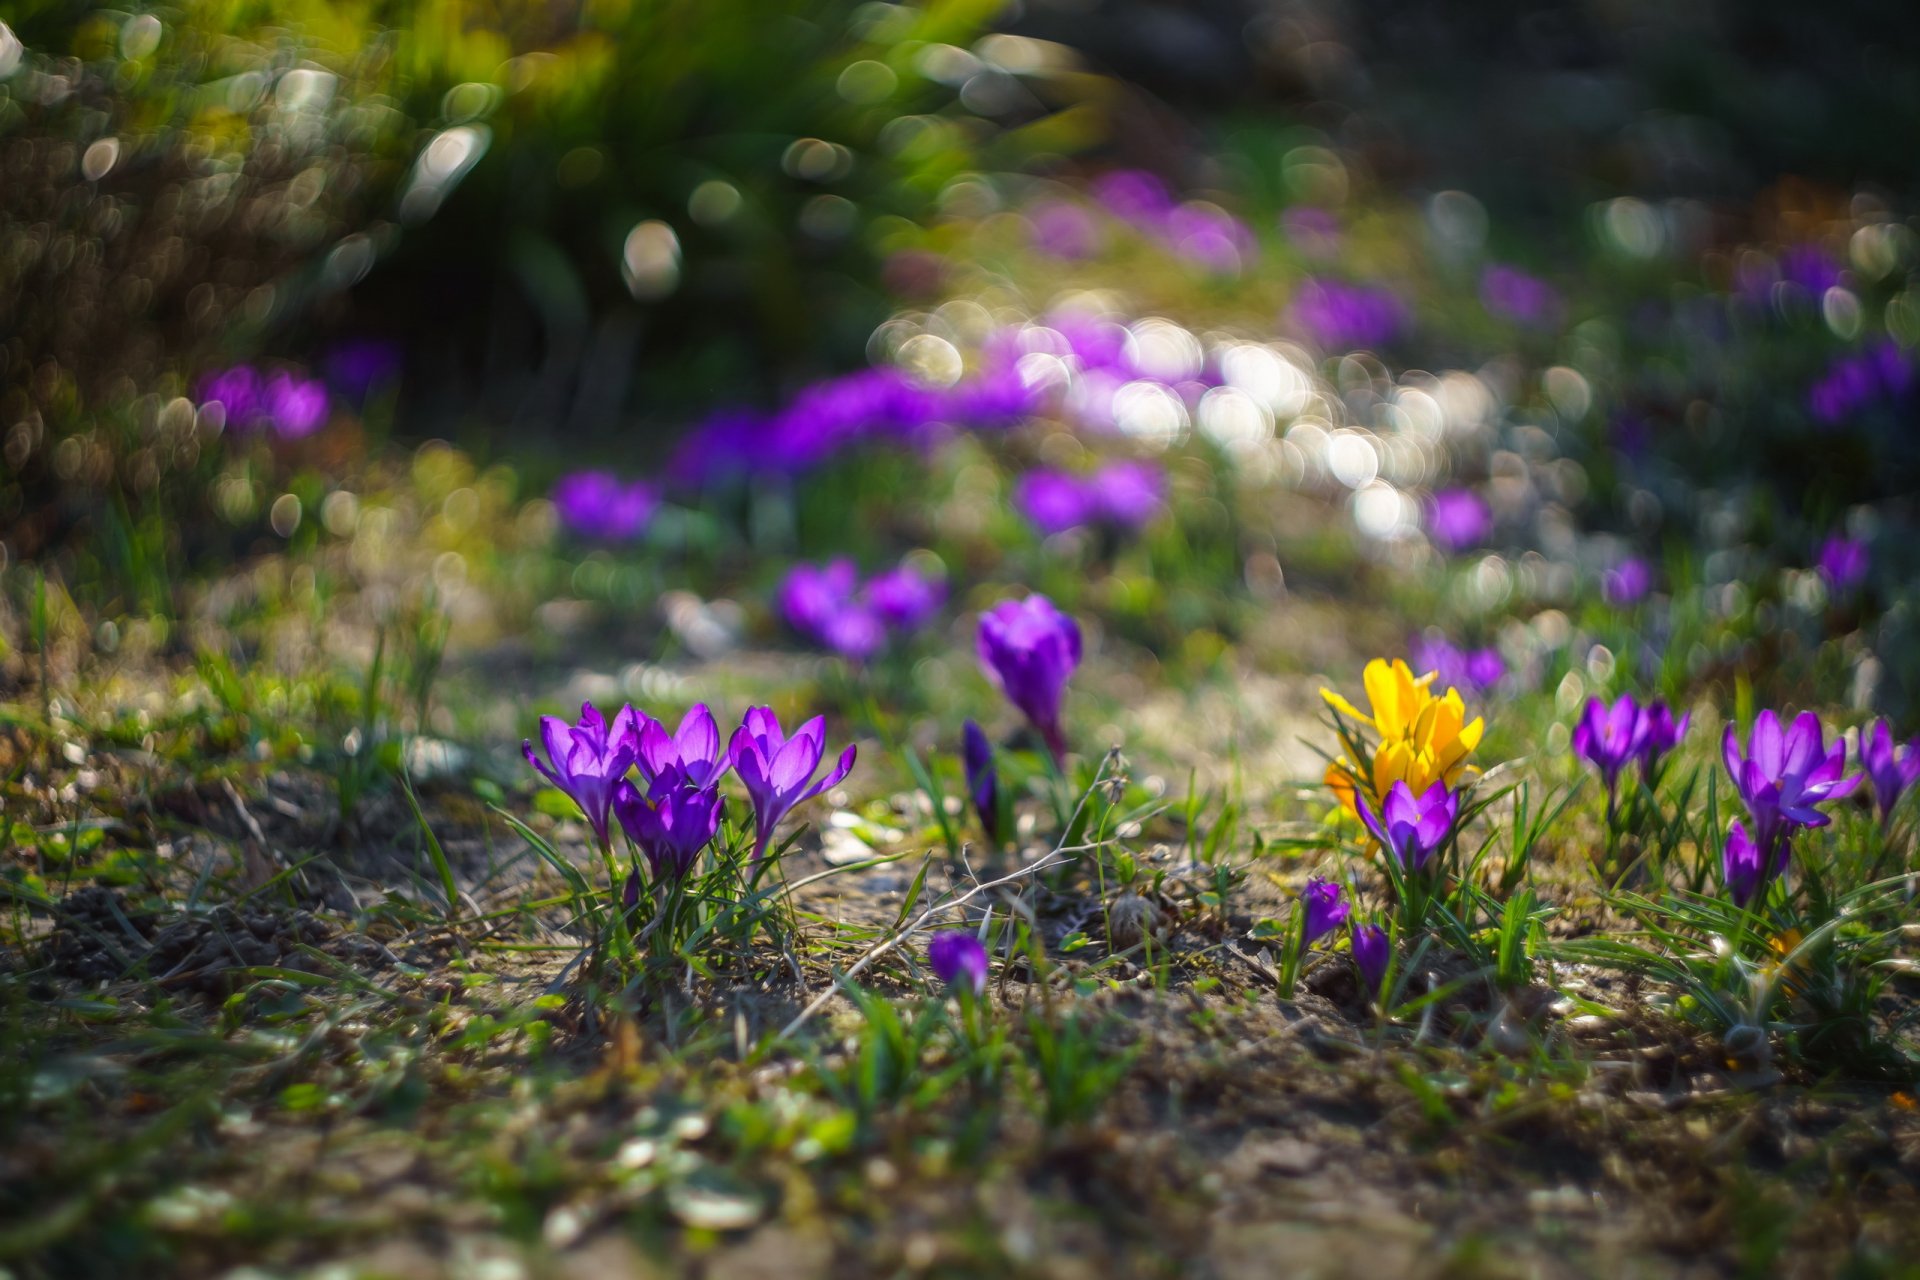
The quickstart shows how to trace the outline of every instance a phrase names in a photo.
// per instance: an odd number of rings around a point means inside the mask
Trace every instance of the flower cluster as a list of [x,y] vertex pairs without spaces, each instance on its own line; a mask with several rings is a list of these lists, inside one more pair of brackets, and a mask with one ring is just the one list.
[[1845,741],[1837,736],[1829,748],[1818,716],[1805,711],[1785,730],[1774,712],[1766,709],[1757,716],[1743,754],[1735,726],[1727,726],[1723,741],[1723,761],[1753,825],[1751,831],[1737,820],[1731,825],[1724,851],[1723,869],[1729,894],[1744,906],[1784,872],[1789,862],[1793,836],[1800,830],[1827,826],[1832,819],[1816,806],[1850,795],[1864,779],[1864,775],[1845,776],[1847,751]]
[[1022,477],[1015,490],[1015,504],[1040,534],[1050,535],[1097,523],[1124,530],[1135,530],[1149,523],[1165,504],[1167,486],[1164,471],[1153,463],[1135,460],[1121,460],[1107,464],[1086,477],[1049,469],[1032,470]]
[[1668,703],[1657,698],[1642,706],[1631,694],[1624,694],[1610,706],[1597,697],[1589,700],[1571,738],[1575,755],[1590,762],[1599,770],[1607,789],[1609,814],[1617,803],[1619,778],[1628,763],[1638,762],[1641,777],[1650,787],[1657,781],[1662,760],[1681,740],[1690,722],[1690,712],[1676,720]]
[[1301,953],[1345,924],[1348,930],[1351,956],[1368,995],[1377,993],[1386,974],[1390,958],[1390,941],[1386,928],[1374,923],[1361,923],[1355,919],[1341,884],[1318,876],[1309,878],[1301,895],[1302,920],[1298,936],[1298,950],[1289,959],[1289,972],[1297,968]]
[[1395,293],[1382,286],[1358,285],[1332,280],[1309,280],[1294,298],[1289,314],[1291,325],[1312,341],[1329,351],[1382,347],[1399,337],[1407,323],[1407,307]]
[[1808,391],[1808,408],[1817,423],[1834,426],[1875,405],[1904,399],[1915,386],[1915,368],[1902,348],[1893,339],[1884,339],[1860,351],[1838,357]]
[[1095,198],[1109,213],[1160,244],[1181,258],[1213,274],[1234,275],[1256,260],[1259,247],[1249,227],[1224,209],[1205,201],[1176,202],[1164,183],[1155,175],[1139,170],[1122,170],[1106,173],[1091,185]]
[[[1376,659],[1364,669],[1363,680],[1371,711],[1363,711],[1332,690],[1322,689],[1322,696],[1334,710],[1360,725],[1370,725],[1380,739],[1366,754],[1364,767],[1344,754],[1329,765],[1324,778],[1347,811],[1361,817],[1358,800],[1364,790],[1374,813],[1380,813],[1396,784],[1404,783],[1411,794],[1425,798],[1437,782],[1452,785],[1467,768],[1467,760],[1482,738],[1485,722],[1477,717],[1468,723],[1463,698],[1456,687],[1437,697],[1432,691],[1437,672],[1415,677],[1405,661]],[[1364,743],[1343,728],[1351,748],[1364,748]]]
[[300,439],[312,435],[328,422],[331,404],[324,383],[285,371],[265,373],[248,366],[236,366],[205,379],[200,394],[205,404],[220,404],[227,430],[246,434],[266,428],[282,439]]
[[643,535],[659,506],[658,488],[645,481],[623,482],[610,471],[590,470],[570,473],[556,483],[550,494],[562,526],[578,537],[600,542],[629,542]]
[[682,879],[719,832],[723,805],[719,786],[730,771],[738,774],[755,814],[754,859],[766,856],[778,824],[792,809],[842,781],[854,765],[857,750],[850,744],[825,776],[815,779],[825,752],[823,718],[815,716],[788,736],[770,708],[752,707],[724,747],[716,720],[705,704],[693,706],[674,732],[629,705],[621,708],[610,725],[598,709],[586,703],[575,725],[551,716],[541,718],[543,759],[529,740],[522,751],[535,770],[576,802],[603,850],[611,852],[610,819],[616,819],[632,844],[646,859],[655,884]]
[[861,582],[852,560],[839,558],[822,565],[803,563],[793,565],[779,591],[779,605],[784,618],[796,632],[851,661],[864,661],[884,646],[890,633],[905,634],[919,630],[935,615],[946,600],[945,580],[924,575],[910,560]]

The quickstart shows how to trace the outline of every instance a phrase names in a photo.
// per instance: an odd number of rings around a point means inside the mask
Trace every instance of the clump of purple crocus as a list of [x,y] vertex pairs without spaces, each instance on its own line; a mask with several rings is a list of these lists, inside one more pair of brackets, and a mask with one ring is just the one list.
[[614,793],[612,807],[624,831],[646,857],[654,884],[683,878],[718,833],[724,801],[718,789],[696,786],[673,775],[663,775],[645,795],[629,781],[622,781]]
[[1821,545],[1818,557],[1818,569],[1831,588],[1842,590],[1857,587],[1865,581],[1870,569],[1870,558],[1866,542],[1841,535],[1834,535],[1827,538]]
[[1507,674],[1506,664],[1497,648],[1490,647],[1468,650],[1455,645],[1436,633],[1430,632],[1414,639],[1410,647],[1410,659],[1415,670],[1436,672],[1436,683],[1442,687],[1458,687],[1465,693],[1482,694],[1496,686]]
[[267,428],[283,439],[299,439],[311,435],[326,423],[331,407],[324,383],[282,371],[264,375],[249,366],[236,366],[207,379],[202,388],[203,402],[221,404],[228,429],[241,434]]
[[660,503],[657,488],[645,481],[625,482],[606,470],[585,470],[564,475],[555,485],[550,495],[563,526],[577,537],[609,543],[629,542],[639,537],[649,525]]
[[1304,948],[1330,933],[1348,918],[1352,907],[1345,901],[1343,887],[1337,882],[1319,877],[1310,877],[1301,895],[1304,917],[1301,944]]
[[1433,542],[1445,551],[1454,552],[1482,543],[1490,534],[1493,526],[1492,513],[1486,502],[1473,490],[1462,488],[1440,490],[1433,494],[1428,505],[1428,532]]
[[1350,942],[1352,958],[1360,975],[1365,994],[1370,998],[1377,995],[1385,978],[1391,957],[1388,931],[1379,924],[1350,924]]
[[1417,798],[1405,780],[1395,782],[1376,815],[1363,793],[1355,793],[1356,806],[1362,822],[1405,872],[1417,874],[1424,871],[1451,833],[1459,812],[1460,794],[1450,791],[1444,782],[1435,782]]
[[631,706],[621,708],[610,727],[601,712],[589,703],[582,706],[580,721],[570,726],[556,716],[541,717],[541,735],[547,759],[540,760],[531,741],[523,741],[523,753],[530,764],[553,785],[571,797],[587,819],[603,849],[609,846],[609,814],[616,790],[639,757],[639,718]]
[[997,846],[1000,842],[999,797],[997,773],[991,744],[977,723],[970,718],[964,722],[962,759],[969,796],[988,841]]
[[1165,507],[1167,486],[1164,471],[1149,461],[1121,460],[1109,463],[1085,478],[1050,469],[1039,469],[1022,476],[1015,489],[1014,503],[1041,534],[1047,536],[1100,522],[1118,530],[1133,531],[1145,526]]
[[1832,820],[1816,806],[1850,795],[1864,779],[1864,775],[1845,776],[1847,750],[1844,739],[1837,737],[1829,749],[1818,717],[1809,711],[1799,714],[1790,729],[1783,729],[1774,711],[1764,710],[1756,718],[1744,756],[1734,726],[1728,725],[1723,740],[1723,761],[1754,825],[1752,837],[1771,867],[1776,860],[1784,867],[1784,843],[1796,828],[1827,826]]
[[1902,347],[1893,339],[1882,339],[1859,351],[1837,357],[1808,391],[1808,409],[1817,422],[1826,426],[1834,426],[1875,405],[1904,399],[1913,389],[1916,377],[1914,365]]
[[1068,747],[1060,719],[1066,684],[1082,657],[1082,634],[1077,621],[1059,611],[1047,597],[1036,593],[1018,601],[1005,601],[982,615],[977,632],[977,651],[983,670],[1041,735],[1056,762],[1063,761]]
[[1342,350],[1380,347],[1393,341],[1400,334],[1407,320],[1406,308],[1397,295],[1385,287],[1347,284],[1336,280],[1309,281],[1294,298],[1290,313],[1292,325],[1325,350]]
[[1597,697],[1589,699],[1571,737],[1575,755],[1595,765],[1607,787],[1609,820],[1617,807],[1619,777],[1628,763],[1638,762],[1643,780],[1651,787],[1656,781],[1663,758],[1677,745],[1690,722],[1690,713],[1676,720],[1665,700],[1656,699],[1643,706],[1630,694],[1623,694],[1610,706]]
[[862,583],[851,559],[838,558],[824,565],[796,564],[790,570],[778,593],[782,615],[794,630],[852,662],[864,661],[885,645],[890,631],[897,634],[918,630],[934,616],[945,601],[946,587],[942,580],[925,575],[907,561]]
[[928,944],[928,962],[936,978],[947,986],[975,996],[985,991],[989,978],[989,958],[986,948],[974,934],[959,930],[937,933]]
[[1645,560],[1637,557],[1628,557],[1606,572],[1602,580],[1602,594],[1606,602],[1616,607],[1627,607],[1642,602],[1650,592],[1653,584],[1652,570]]
[[825,753],[823,716],[809,719],[788,738],[773,710],[765,707],[751,708],[729,742],[729,757],[754,806],[756,826],[755,860],[765,856],[778,823],[795,807],[840,783],[852,769],[858,748],[849,744],[832,770],[816,781],[815,774]]
[[1902,795],[1920,776],[1920,736],[1896,748],[1888,722],[1883,719],[1875,722],[1870,731],[1862,735],[1860,757],[1866,776],[1870,779],[1883,826],[1890,823],[1893,810]]
[[1558,325],[1565,308],[1560,293],[1545,281],[1509,265],[1491,263],[1483,271],[1480,283],[1480,295],[1483,305],[1491,314],[1527,328],[1550,328]]

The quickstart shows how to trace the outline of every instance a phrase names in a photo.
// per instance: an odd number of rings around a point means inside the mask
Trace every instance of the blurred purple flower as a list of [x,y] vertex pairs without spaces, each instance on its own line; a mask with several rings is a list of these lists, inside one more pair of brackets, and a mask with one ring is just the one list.
[[1544,280],[1505,264],[1489,264],[1483,272],[1480,283],[1480,296],[1484,306],[1491,314],[1525,327],[1544,328],[1557,326],[1565,307],[1559,292]]
[[997,847],[1000,843],[999,832],[998,782],[991,744],[976,722],[969,718],[963,725],[963,763],[969,795],[989,842]]
[[345,342],[333,348],[322,362],[326,376],[340,394],[353,401],[363,402],[374,392],[397,381],[401,368],[400,349],[395,343],[369,338]]
[[204,403],[221,403],[227,429],[233,431],[251,430],[261,422],[263,414],[260,378],[251,367],[237,366],[208,377],[202,384],[201,398]]
[[1164,470],[1156,464],[1145,460],[1119,460],[1107,464],[1094,473],[1088,484],[1094,505],[1101,516],[1115,525],[1127,529],[1137,529],[1147,524],[1164,508],[1168,483]]
[[623,542],[637,539],[647,527],[658,506],[657,490],[646,481],[623,482],[610,471],[595,470],[570,473],[557,481],[550,495],[563,526],[578,537],[607,542]]
[[1818,558],[1818,569],[1832,588],[1844,590],[1858,586],[1866,580],[1871,565],[1866,542],[1835,534],[1826,539],[1821,546]]
[[1099,225],[1087,209],[1078,203],[1062,200],[1046,200],[1028,209],[1034,248],[1047,256],[1070,260],[1090,257],[1099,251],[1102,240]]
[[1291,322],[1315,343],[1328,350],[1379,347],[1395,340],[1406,322],[1406,309],[1397,295],[1384,287],[1348,284],[1333,280],[1307,281],[1295,297],[1291,309]]
[[1787,248],[1780,256],[1779,267],[1782,278],[1816,296],[1824,294],[1828,289],[1841,284],[1844,278],[1841,266],[1821,246],[1804,243]]
[[858,584],[858,573],[851,559],[841,557],[822,565],[796,563],[789,570],[779,590],[778,599],[784,618],[794,630],[816,640],[823,635],[831,619],[853,603]]
[[936,978],[950,988],[958,988],[976,996],[984,992],[989,980],[989,958],[986,948],[973,933],[955,930],[938,933],[929,941],[928,960]]
[[766,428],[765,420],[759,415],[741,409],[731,409],[714,414],[684,436],[675,448],[664,469],[666,477],[676,486],[699,489],[721,480],[752,472],[756,443]]
[[631,706],[622,706],[610,729],[600,711],[590,703],[582,705],[580,721],[571,726],[554,716],[541,717],[541,735],[547,759],[543,763],[530,740],[523,741],[523,753],[528,762],[549,782],[572,798],[592,827],[603,848],[608,842],[609,811],[615,788],[633,766],[638,754],[639,727],[637,714]]
[[1872,785],[1883,826],[1890,823],[1892,812],[1902,794],[1920,778],[1920,736],[1896,749],[1887,720],[1882,719],[1875,722],[1870,732],[1863,735],[1860,750],[1862,765]]
[[1435,492],[1429,501],[1428,528],[1430,537],[1443,551],[1454,552],[1473,546],[1485,540],[1492,531],[1492,514],[1486,502],[1471,489],[1456,488]]
[[1637,757],[1643,779],[1651,786],[1657,781],[1664,759],[1683,739],[1690,724],[1690,711],[1675,719],[1671,707],[1662,699],[1654,699],[1642,710],[1639,734],[1641,741]]
[[642,777],[650,787],[663,780],[708,789],[716,787],[731,766],[724,750],[715,718],[706,704],[695,704],[683,717],[676,731],[670,736],[664,726],[650,716],[639,715],[635,762]]
[[1774,857],[1766,857],[1738,819],[1731,822],[1723,848],[1723,880],[1730,898],[1738,907],[1747,907],[1762,888],[1783,871],[1787,863],[1788,847],[1783,839]]
[[926,623],[945,602],[947,590],[944,580],[924,576],[908,562],[869,578],[861,593],[866,606],[888,626],[905,631],[916,630]]
[[1061,723],[1061,706],[1067,682],[1082,658],[1082,635],[1077,621],[1059,611],[1046,597],[1035,593],[1019,601],[1005,601],[980,616],[977,640],[978,654],[983,670],[1037,729],[1057,762],[1064,759],[1067,747]]
[[1037,469],[1022,476],[1015,485],[1014,504],[1031,524],[1045,537],[1088,524],[1096,512],[1096,499],[1082,479],[1067,473],[1051,469]]
[[816,782],[813,778],[824,754],[824,717],[817,716],[803,723],[789,739],[770,707],[751,707],[729,743],[729,756],[754,806],[756,823],[755,860],[766,855],[776,826],[792,809],[843,781],[856,761],[856,746],[849,745],[832,770]]
[[1358,815],[1366,827],[1404,870],[1410,873],[1420,873],[1451,833],[1459,809],[1459,794],[1449,791],[1444,782],[1435,782],[1417,799],[1408,784],[1402,780],[1394,783],[1376,816],[1363,792],[1354,794]]
[[286,372],[279,372],[268,378],[262,390],[262,405],[266,419],[276,434],[284,439],[301,439],[311,435],[325,425],[329,414],[329,400],[324,384],[317,380],[298,378]]
[[1105,174],[1093,181],[1091,189],[1096,200],[1114,216],[1140,229],[1157,232],[1163,225],[1174,203],[1165,183],[1155,175],[1142,170],[1117,170]]
[[1459,648],[1435,632],[1430,631],[1412,641],[1410,657],[1414,669],[1423,673],[1431,671],[1437,673],[1436,683],[1442,687],[1457,687],[1470,694],[1483,693],[1497,685],[1506,675],[1506,665],[1498,650],[1492,647],[1470,650]]
[[1348,918],[1352,907],[1345,901],[1343,887],[1337,882],[1319,877],[1310,877],[1301,895],[1304,912],[1302,947],[1310,946],[1320,938],[1331,932]]
[[623,829],[647,859],[654,883],[684,877],[718,832],[724,801],[719,790],[699,787],[665,776],[645,796],[629,781],[621,781],[613,797],[613,810]]
[[1861,350],[1838,356],[1808,391],[1808,410],[1821,425],[1834,426],[1878,403],[1901,400],[1911,392],[1916,376],[1913,363],[1899,343],[1885,338]]
[[1572,748],[1576,756],[1594,764],[1601,774],[1607,790],[1609,816],[1613,813],[1617,800],[1619,776],[1627,763],[1638,758],[1645,739],[1646,726],[1642,709],[1631,694],[1622,694],[1610,707],[1600,698],[1590,698],[1572,735]]
[[1728,724],[1723,740],[1723,762],[1754,823],[1753,839],[1766,851],[1774,851],[1796,827],[1823,827],[1832,820],[1815,806],[1847,796],[1864,781],[1864,775],[1843,776],[1847,753],[1844,739],[1836,738],[1830,750],[1826,745],[1822,726],[1813,712],[1802,712],[1790,730],[1783,730],[1775,713],[1769,708],[1757,716],[1743,758],[1734,725]]
[[1628,557],[1604,574],[1602,581],[1602,594],[1606,602],[1617,607],[1626,607],[1639,603],[1650,593],[1653,581],[1652,570],[1646,561],[1638,557]]
[[1377,924],[1350,925],[1351,954],[1362,981],[1365,994],[1370,998],[1377,996],[1387,973],[1391,956],[1389,935],[1386,929]]

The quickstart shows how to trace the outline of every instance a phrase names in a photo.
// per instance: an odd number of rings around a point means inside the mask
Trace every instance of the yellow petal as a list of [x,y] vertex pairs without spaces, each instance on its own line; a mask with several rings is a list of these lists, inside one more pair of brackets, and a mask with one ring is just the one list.
[[1343,757],[1329,764],[1324,776],[1324,782],[1334,793],[1343,807],[1350,813],[1357,815],[1357,807],[1355,799],[1355,783],[1350,764]]
[[1323,688],[1319,691],[1324,700],[1336,710],[1361,721],[1370,721],[1372,717],[1361,711],[1339,694],[1329,689]]
[[1405,720],[1405,714],[1399,681],[1395,679],[1396,672],[1382,659],[1375,659],[1367,664],[1363,672],[1363,681],[1373,712],[1374,724],[1384,737],[1398,737]]

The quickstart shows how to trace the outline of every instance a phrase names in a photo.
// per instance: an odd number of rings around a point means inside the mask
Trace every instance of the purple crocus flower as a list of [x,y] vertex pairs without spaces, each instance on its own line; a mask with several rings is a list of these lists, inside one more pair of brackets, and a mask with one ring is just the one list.
[[1402,780],[1394,783],[1376,816],[1363,792],[1357,792],[1355,797],[1358,814],[1367,828],[1405,871],[1415,873],[1422,871],[1450,834],[1458,814],[1459,795],[1448,790],[1444,782],[1435,782],[1417,799],[1408,784]]
[[1352,958],[1359,972],[1365,992],[1370,997],[1378,993],[1386,975],[1390,960],[1390,942],[1387,930],[1378,924],[1350,925],[1350,942]]
[[977,632],[977,652],[984,671],[1038,730],[1057,762],[1064,759],[1067,747],[1061,725],[1061,705],[1067,681],[1082,657],[1082,633],[1076,621],[1058,610],[1049,599],[1036,593],[1018,601],[1005,601],[982,615]]
[[868,580],[862,591],[862,598],[866,606],[887,625],[903,631],[917,630],[939,610],[946,598],[946,583],[942,580],[925,576],[908,563],[903,563]]
[[1483,272],[1480,284],[1480,296],[1484,306],[1490,313],[1524,327],[1544,328],[1556,326],[1564,308],[1560,293],[1545,281],[1508,265],[1490,264]]
[[1431,497],[1428,514],[1428,531],[1433,541],[1445,551],[1455,552],[1482,542],[1492,532],[1492,514],[1486,502],[1473,490],[1462,488],[1437,491]]
[[301,439],[311,435],[325,425],[329,414],[329,399],[324,384],[317,380],[300,378],[281,371],[268,378],[262,389],[262,403],[265,416],[275,433],[283,439]]
[[1165,506],[1167,483],[1164,471],[1153,463],[1142,460],[1122,460],[1109,463],[1096,471],[1087,486],[1100,517],[1124,529],[1138,529],[1150,522]]
[[592,470],[570,473],[557,481],[550,495],[563,526],[578,537],[605,542],[625,542],[634,540],[647,528],[659,504],[657,489],[645,481],[624,482],[606,470]]
[[1602,594],[1606,602],[1617,607],[1627,607],[1641,602],[1651,591],[1653,580],[1652,570],[1645,560],[1637,557],[1628,557],[1606,572],[1602,581]]
[[985,991],[989,977],[989,958],[986,948],[974,934],[959,930],[937,933],[930,941],[928,949],[929,964],[938,980],[950,988],[957,987],[976,996]]
[[1572,746],[1576,755],[1598,767],[1607,788],[1609,815],[1616,803],[1619,775],[1627,763],[1639,757],[1645,741],[1646,725],[1643,710],[1631,694],[1622,694],[1610,707],[1600,698],[1590,698],[1572,735]]
[[1868,548],[1864,541],[1836,535],[1828,538],[1821,546],[1818,558],[1818,568],[1831,587],[1844,590],[1858,586],[1866,580],[1870,566]]
[[779,604],[786,621],[798,632],[817,640],[823,637],[832,619],[846,610],[853,602],[857,590],[858,574],[853,562],[846,558],[837,558],[824,565],[797,563],[790,569],[779,590]]
[[1774,711],[1764,710],[1756,719],[1743,758],[1734,725],[1728,725],[1723,740],[1723,761],[1755,824],[1753,837],[1763,850],[1775,850],[1794,827],[1822,827],[1832,820],[1815,806],[1850,795],[1864,779],[1864,775],[1843,776],[1846,764],[1846,741],[1837,737],[1829,750],[1818,717],[1809,711],[1799,714],[1790,730],[1783,730]]
[[326,356],[323,365],[328,378],[342,395],[354,401],[363,401],[374,392],[398,379],[401,368],[400,350],[395,344],[377,339],[357,339],[338,345]]
[[1043,536],[1051,536],[1089,523],[1097,511],[1097,500],[1085,483],[1077,477],[1057,470],[1039,469],[1027,473],[1016,483],[1013,503]]
[[729,756],[754,806],[756,823],[755,860],[765,855],[777,825],[793,808],[838,784],[850,771],[856,759],[856,746],[849,745],[829,774],[814,782],[814,775],[824,755],[824,717],[814,716],[788,737],[770,707],[751,707],[729,743]]
[[1817,296],[1841,283],[1844,277],[1840,266],[1821,246],[1805,243],[1790,247],[1782,253],[1779,264],[1782,278]]
[[1690,723],[1690,712],[1684,714],[1676,721],[1671,708],[1664,700],[1654,699],[1642,710],[1639,732],[1641,742],[1637,757],[1643,778],[1650,785],[1657,779],[1664,757],[1676,747],[1685,734]]
[[1783,869],[1786,863],[1785,840],[1780,841],[1780,855],[1771,859],[1764,857],[1760,848],[1750,837],[1744,825],[1737,818],[1730,825],[1723,849],[1723,881],[1730,897],[1735,904],[1743,908],[1750,904],[1757,893]]
[[1875,721],[1870,733],[1863,735],[1859,754],[1866,774],[1870,778],[1883,825],[1890,823],[1892,812],[1901,796],[1920,776],[1920,736],[1896,748],[1887,720]]
[[715,788],[732,766],[723,748],[716,721],[707,704],[695,704],[685,715],[671,737],[662,724],[648,716],[640,716],[635,760],[641,775],[650,788],[663,780],[709,790]]
[[629,781],[622,781],[613,796],[613,810],[625,832],[646,857],[654,883],[684,877],[718,832],[724,800],[719,791],[683,783],[669,774],[644,795]]
[[587,819],[604,848],[609,840],[609,812],[615,789],[635,763],[638,753],[639,728],[637,714],[631,706],[622,706],[610,728],[599,710],[590,703],[582,705],[580,721],[571,726],[554,716],[541,717],[541,731],[547,762],[540,761],[531,741],[523,741],[523,753],[530,764],[553,785],[571,797]]
[[1310,877],[1301,895],[1304,911],[1302,946],[1307,947],[1336,928],[1348,918],[1352,907],[1345,901],[1343,887],[1337,882],[1319,877]]
[[989,842],[999,846],[999,809],[997,776],[991,744],[977,723],[969,718],[963,726],[963,764],[970,798]]
[[1405,324],[1406,311],[1398,296],[1384,287],[1348,284],[1330,281],[1309,281],[1294,298],[1290,314],[1293,325],[1325,350],[1381,347],[1396,338]]
[[262,419],[261,378],[251,367],[236,366],[207,378],[202,385],[201,396],[204,403],[219,403],[223,408],[227,430],[246,431],[258,426]]
[[1411,645],[1410,661],[1416,670],[1436,672],[1436,683],[1442,687],[1457,687],[1466,693],[1483,693],[1499,684],[1507,674],[1505,662],[1496,648],[1489,647],[1472,650],[1462,649],[1438,634],[1430,632],[1415,639]]
[[1107,173],[1094,180],[1091,190],[1096,200],[1115,216],[1141,230],[1158,231],[1173,208],[1173,200],[1164,183],[1156,176],[1143,170],[1120,170]]

